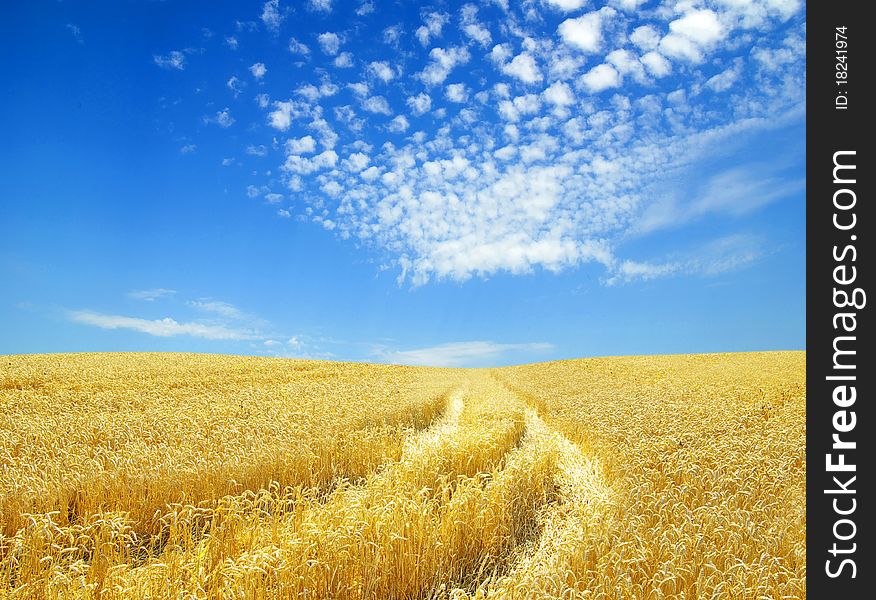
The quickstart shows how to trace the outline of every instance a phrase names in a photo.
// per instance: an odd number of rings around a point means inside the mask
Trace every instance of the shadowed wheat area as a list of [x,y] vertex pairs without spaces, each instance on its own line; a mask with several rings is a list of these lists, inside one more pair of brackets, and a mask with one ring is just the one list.
[[488,370],[441,369],[277,359],[177,354],[99,354],[4,356],[0,366],[0,597],[26,598],[805,598],[805,501],[804,356],[803,352],[584,359]]

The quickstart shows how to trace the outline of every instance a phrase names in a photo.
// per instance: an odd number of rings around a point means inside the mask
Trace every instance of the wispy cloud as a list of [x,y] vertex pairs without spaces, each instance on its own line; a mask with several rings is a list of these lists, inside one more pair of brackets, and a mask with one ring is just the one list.
[[81,30],[76,24],[68,23],[65,27],[72,35],[77,43],[82,44],[84,43],[84,38],[83,38]]
[[235,123],[235,119],[231,114],[230,109],[226,107],[222,110],[216,112],[214,116],[205,116],[202,121],[206,124],[214,123],[225,130]]
[[[166,302],[162,304],[172,314],[158,318],[144,318],[140,316],[115,314],[86,309],[66,311],[71,321],[104,329],[125,329],[159,337],[187,336],[211,340],[236,340],[265,341],[279,337],[293,340],[297,338],[281,335],[267,320],[242,310],[231,303],[211,298],[201,298],[193,300]],[[176,290],[161,288],[130,291],[125,295],[129,298],[152,303],[159,300],[173,300],[179,295]],[[265,348],[272,346],[268,343]]]
[[157,54],[153,55],[153,62],[158,66],[165,69],[185,70],[185,53],[182,51],[171,51],[166,54]]
[[156,300],[170,297],[176,294],[177,290],[162,288],[153,288],[151,289],[130,291],[126,294],[129,298],[151,302]]
[[805,181],[801,174],[789,176],[778,173],[761,164],[739,166],[721,171],[707,178],[697,187],[687,192],[688,200],[680,193],[667,193],[644,209],[634,226],[632,233],[639,235],[667,228],[676,228],[710,215],[737,217],[752,213],[769,204],[796,194],[801,197],[805,191]]
[[320,12],[330,13],[332,10],[332,0],[309,0],[309,5],[311,9]]
[[468,341],[439,344],[435,346],[401,351],[397,350],[379,349],[375,352],[375,356],[384,362],[405,365],[447,367],[471,367],[496,365],[511,356],[529,358],[553,349],[553,345],[549,343],[500,343],[489,341]]
[[758,261],[768,254],[765,243],[762,237],[750,234],[730,234],[710,241],[694,248],[659,261],[647,261],[623,260],[612,266],[610,275],[606,280],[607,285],[614,285],[682,275],[697,275],[711,277],[742,269]]
[[128,316],[105,314],[84,310],[70,311],[69,316],[75,322],[110,330],[123,329],[139,332],[158,337],[171,337],[183,335],[211,340],[250,340],[259,339],[263,337],[252,331],[228,327],[223,325],[211,324],[196,322],[181,322],[169,317],[152,320]]
[[221,301],[208,299],[201,299],[188,302],[189,306],[204,312],[215,314],[229,319],[238,320],[251,320],[253,317],[245,313],[235,306],[229,303]]

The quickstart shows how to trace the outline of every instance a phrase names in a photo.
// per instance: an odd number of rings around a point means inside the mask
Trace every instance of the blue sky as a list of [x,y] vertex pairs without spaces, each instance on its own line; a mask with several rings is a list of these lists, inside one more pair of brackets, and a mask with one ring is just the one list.
[[7,73],[0,105],[3,175],[0,185],[0,353],[91,351],[192,351],[459,366],[480,366],[602,355],[794,349],[804,348],[804,70],[805,10],[794,0],[641,1],[527,0],[416,3],[271,0],[267,2],[30,2],[4,6],[0,39]]

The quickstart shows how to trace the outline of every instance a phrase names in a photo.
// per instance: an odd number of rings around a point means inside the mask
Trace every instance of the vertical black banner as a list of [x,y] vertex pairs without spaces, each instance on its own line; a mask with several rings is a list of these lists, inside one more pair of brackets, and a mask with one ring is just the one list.
[[876,584],[876,566],[873,562],[874,533],[865,517],[873,510],[873,483],[873,381],[876,375],[869,302],[874,265],[869,237],[875,235],[872,187],[874,174],[871,114],[875,107],[870,78],[875,60],[871,40],[876,35],[864,15],[867,3],[849,1],[808,3],[807,11],[807,597],[812,598],[872,598]]

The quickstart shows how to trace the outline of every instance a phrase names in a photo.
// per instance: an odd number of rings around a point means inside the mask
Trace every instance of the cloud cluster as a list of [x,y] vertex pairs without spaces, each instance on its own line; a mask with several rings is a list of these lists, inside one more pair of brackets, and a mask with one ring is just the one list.
[[[726,246],[744,258],[700,261],[684,258],[634,260],[621,256],[624,240],[711,215],[736,215],[731,207],[758,207],[801,191],[795,182],[744,183],[751,171],[731,173],[682,200],[657,186],[746,135],[802,117],[803,49],[799,1],[789,0],[645,5],[637,0],[617,0],[597,9],[582,0],[546,0],[521,3],[465,4],[452,13],[426,9],[409,37],[400,25],[383,23],[372,37],[377,43],[361,44],[359,26],[325,30],[307,39],[290,38],[289,51],[313,63],[290,92],[258,96],[275,148],[283,152],[278,174],[286,190],[267,190],[281,217],[300,213],[345,238],[357,239],[380,251],[403,280],[419,286],[433,279],[463,280],[504,272],[557,271],[586,263],[602,264],[606,282],[617,283],[692,272],[721,272],[713,264],[742,265],[751,262],[741,244]],[[262,5],[261,22],[271,31],[287,26],[282,6],[273,0]],[[208,119],[223,128],[235,123],[228,108]],[[182,69],[185,61],[169,55],[154,59],[159,66]],[[256,80],[264,78],[267,68],[259,61],[249,69]],[[332,10],[331,2],[311,3],[311,9]],[[371,14],[375,5],[365,2],[357,16]],[[311,57],[307,43],[316,43],[322,55]],[[266,148],[266,143],[250,143],[249,148]]]

